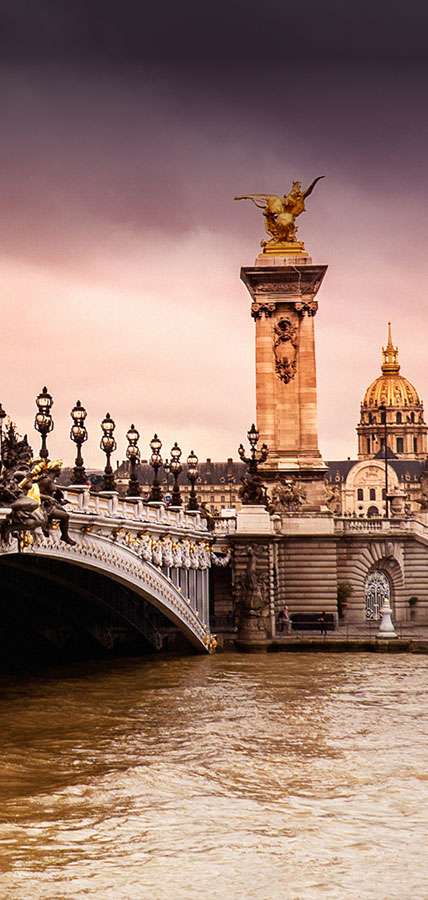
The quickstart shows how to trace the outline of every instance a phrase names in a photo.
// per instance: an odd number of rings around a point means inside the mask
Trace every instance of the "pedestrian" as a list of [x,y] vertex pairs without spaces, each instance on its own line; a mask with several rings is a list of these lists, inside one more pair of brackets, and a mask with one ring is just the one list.
[[325,611],[322,611],[319,622],[320,626],[320,634],[326,636],[327,634],[327,623],[328,625],[327,615]]
[[277,617],[277,629],[280,634],[284,631],[285,619],[285,614],[284,609],[281,609],[278,614]]
[[277,616],[277,631],[282,634],[284,632],[288,634],[290,630],[290,619],[289,615],[288,606],[286,606],[280,610]]

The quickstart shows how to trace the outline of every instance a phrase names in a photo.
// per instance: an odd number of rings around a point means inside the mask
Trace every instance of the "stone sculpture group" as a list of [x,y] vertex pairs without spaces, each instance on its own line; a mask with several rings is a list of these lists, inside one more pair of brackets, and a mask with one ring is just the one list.
[[51,527],[55,523],[59,524],[61,539],[65,543],[71,545],[75,544],[69,533],[69,515],[64,508],[64,496],[56,481],[61,472],[62,460],[33,459],[26,435],[22,439],[17,433],[13,423],[10,423],[3,438],[2,449],[2,468],[0,474],[0,505],[11,509],[2,526],[1,539],[6,542],[14,535],[20,541],[27,535],[40,530],[45,537],[49,537]]

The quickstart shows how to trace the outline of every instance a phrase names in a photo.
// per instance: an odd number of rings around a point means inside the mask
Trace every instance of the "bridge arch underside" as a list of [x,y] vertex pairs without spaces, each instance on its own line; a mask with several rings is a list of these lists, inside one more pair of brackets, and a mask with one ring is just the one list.
[[190,652],[193,644],[177,622],[173,622],[142,593],[118,578],[80,564],[36,555],[8,554],[0,557],[0,664],[33,658],[60,660],[74,658],[93,658],[117,655],[142,655],[167,650]]

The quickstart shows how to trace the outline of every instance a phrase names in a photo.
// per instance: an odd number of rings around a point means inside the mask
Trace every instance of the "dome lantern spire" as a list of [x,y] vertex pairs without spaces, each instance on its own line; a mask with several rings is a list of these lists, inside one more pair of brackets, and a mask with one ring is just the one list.
[[398,347],[393,346],[392,338],[391,323],[388,321],[388,339],[386,347],[382,347],[383,361],[381,368],[383,373],[389,375],[398,374],[400,370],[400,366],[398,362]]

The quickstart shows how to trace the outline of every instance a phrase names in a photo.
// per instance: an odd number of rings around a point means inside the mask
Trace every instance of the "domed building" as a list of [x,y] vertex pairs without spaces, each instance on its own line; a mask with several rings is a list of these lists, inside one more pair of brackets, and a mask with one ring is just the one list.
[[398,361],[398,348],[393,345],[391,331],[391,324],[388,322],[388,337],[387,346],[382,348],[383,360],[381,368],[382,374],[374,380],[366,390],[361,407],[360,423],[357,427],[358,441],[358,456],[360,460],[373,459],[384,452],[385,413],[388,445],[388,454],[404,460],[421,460],[427,457],[427,427],[424,420],[423,404],[416,389],[400,372],[400,365]]
[[388,472],[388,494],[400,491],[405,498],[407,512],[417,513],[428,504],[422,496],[421,487],[428,478],[427,456],[428,452],[427,429],[424,419],[423,403],[415,387],[401,374],[398,359],[398,348],[393,345],[390,322],[388,324],[388,335],[387,344],[382,350],[381,374],[367,388],[361,406],[360,422],[357,427],[358,443],[358,461],[352,460],[329,462],[326,480],[335,496],[330,505],[336,513],[340,511],[344,516],[370,517],[383,517],[386,511],[385,464],[385,414],[386,418]]

